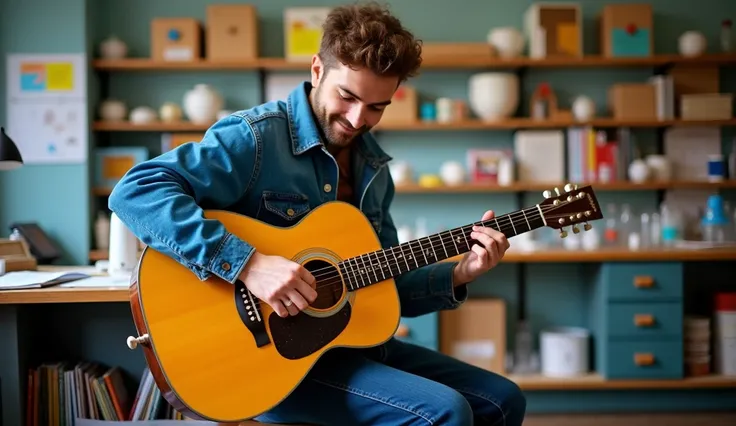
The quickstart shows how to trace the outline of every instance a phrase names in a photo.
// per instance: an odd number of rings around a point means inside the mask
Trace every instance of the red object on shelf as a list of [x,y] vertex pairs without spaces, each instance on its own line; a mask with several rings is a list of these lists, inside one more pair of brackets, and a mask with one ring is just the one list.
[[715,301],[715,311],[736,311],[736,292],[730,292],[728,293],[720,293],[716,294]]

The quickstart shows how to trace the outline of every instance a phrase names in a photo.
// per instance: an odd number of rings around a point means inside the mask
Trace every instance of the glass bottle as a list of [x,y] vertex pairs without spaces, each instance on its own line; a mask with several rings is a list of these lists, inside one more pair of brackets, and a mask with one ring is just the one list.
[[614,247],[618,245],[619,241],[618,219],[616,205],[614,204],[608,204],[605,224],[604,239],[604,245],[610,247]]
[[733,49],[732,26],[732,21],[729,19],[722,20],[720,38],[721,48],[722,52],[726,53],[730,53]]

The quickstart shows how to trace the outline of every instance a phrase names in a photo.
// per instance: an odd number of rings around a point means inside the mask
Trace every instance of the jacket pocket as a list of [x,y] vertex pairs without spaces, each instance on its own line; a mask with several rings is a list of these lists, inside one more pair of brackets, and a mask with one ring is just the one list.
[[290,224],[302,218],[302,217],[311,210],[308,198],[304,195],[297,193],[292,193],[269,191],[264,191],[262,197],[262,206],[258,215],[259,219],[272,224],[277,225],[285,223]]

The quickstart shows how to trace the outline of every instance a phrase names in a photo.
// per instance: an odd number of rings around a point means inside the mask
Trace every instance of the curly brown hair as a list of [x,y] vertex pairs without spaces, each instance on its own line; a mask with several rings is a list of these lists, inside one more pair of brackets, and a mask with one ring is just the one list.
[[393,16],[388,9],[375,2],[362,4],[345,5],[333,8],[323,25],[323,35],[319,55],[327,70],[336,66],[338,61],[351,68],[366,68],[381,76],[398,76],[400,83],[417,74],[422,61],[422,41],[416,39],[412,33],[402,26],[400,20]]

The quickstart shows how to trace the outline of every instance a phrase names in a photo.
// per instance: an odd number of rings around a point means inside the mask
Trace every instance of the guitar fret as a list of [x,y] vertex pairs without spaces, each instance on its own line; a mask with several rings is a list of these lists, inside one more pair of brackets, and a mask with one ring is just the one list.
[[458,248],[453,235],[452,234],[452,230],[449,230],[450,236],[451,239],[455,248],[455,253],[456,255],[460,253],[460,251]]
[[[356,277],[351,265],[350,264],[350,259],[348,259],[347,262],[343,262],[348,270],[349,283],[352,290],[358,289],[357,288],[357,277]],[[354,277],[350,278],[350,277],[350,273],[352,273]],[[353,279],[355,279],[355,282],[353,282]]]
[[440,261],[439,260],[438,258],[432,242],[431,236],[428,236],[427,238],[430,244],[430,246],[434,256],[434,260],[436,261]]
[[[380,268],[383,279],[384,281],[387,277],[384,268],[384,266],[382,265],[377,252],[375,252],[376,260],[377,261]],[[389,271],[389,276],[390,274],[390,269]]]
[[425,265],[427,265],[430,263],[427,258],[425,250],[421,242],[421,239],[419,239],[419,246],[425,261]]
[[405,263],[407,268],[407,272],[411,270],[411,267],[410,267],[404,251],[404,244],[402,244],[398,247],[400,247],[400,254],[403,259]]
[[496,225],[497,230],[496,228],[496,230],[500,232],[504,232],[501,229],[500,224],[499,226],[498,220],[495,216],[494,218]]
[[471,248],[471,246],[465,233],[465,231],[464,227],[460,229],[462,230],[461,231],[465,240],[466,246],[467,246],[467,250],[470,250]]
[[[411,244],[411,240],[409,243],[409,247],[412,254],[413,259],[418,269],[418,266],[419,268],[418,257],[414,251]],[[421,247],[420,245],[420,249],[421,251]]]
[[518,231],[517,233],[514,223],[514,222],[511,218],[510,216],[509,218],[509,222],[510,222],[515,235],[518,235]]
[[358,259],[356,258],[354,258],[353,262],[354,262],[357,273],[359,275],[361,282],[362,287],[365,287],[366,285],[364,277],[364,274],[358,263]]
[[531,226],[526,215],[525,211],[522,208],[522,213],[527,224],[528,228],[528,230],[531,230]]

